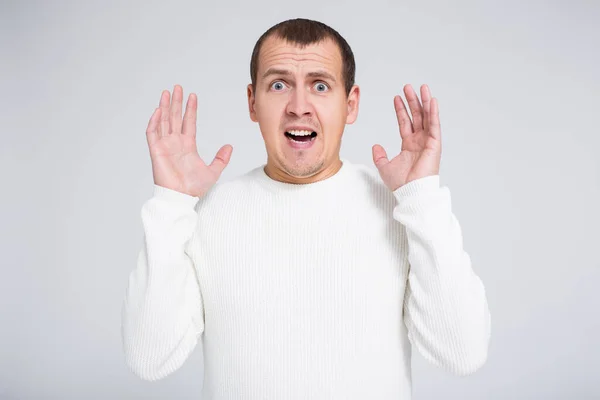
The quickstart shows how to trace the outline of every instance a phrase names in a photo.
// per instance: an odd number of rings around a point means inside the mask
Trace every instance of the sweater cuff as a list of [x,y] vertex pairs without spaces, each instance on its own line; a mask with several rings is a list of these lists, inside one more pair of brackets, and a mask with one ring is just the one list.
[[[432,175],[412,181],[395,190],[393,193],[397,203],[394,209],[394,218],[411,229],[425,229],[429,236],[434,234],[439,230],[440,225],[451,212],[451,205],[450,194],[448,188],[440,186],[440,179],[439,175]],[[414,220],[412,217],[418,217]]]
[[162,199],[163,200],[180,205],[184,207],[190,208],[194,208],[199,199],[198,197],[193,196],[171,189],[154,184],[154,198]]
[[440,188],[440,175],[431,175],[429,176],[414,180],[396,189],[393,193],[398,202],[401,202],[404,197],[410,196],[417,195],[428,192],[435,191]]

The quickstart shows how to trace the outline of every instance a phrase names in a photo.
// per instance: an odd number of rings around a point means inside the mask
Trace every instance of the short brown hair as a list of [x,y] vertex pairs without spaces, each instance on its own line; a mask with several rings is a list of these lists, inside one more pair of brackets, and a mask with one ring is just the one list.
[[255,90],[256,88],[259,54],[264,41],[272,35],[288,42],[294,44],[304,47],[308,45],[320,42],[327,39],[331,39],[336,43],[340,50],[342,58],[342,75],[345,86],[346,95],[349,95],[351,89],[354,84],[355,76],[355,62],[353,53],[348,43],[337,31],[323,23],[318,21],[300,18],[283,21],[277,24],[268,29],[258,40],[255,45],[251,58],[250,71],[252,86]]

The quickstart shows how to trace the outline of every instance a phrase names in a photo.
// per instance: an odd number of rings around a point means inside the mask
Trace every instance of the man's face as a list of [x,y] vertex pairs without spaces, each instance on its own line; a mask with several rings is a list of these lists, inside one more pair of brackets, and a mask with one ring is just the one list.
[[[251,119],[259,124],[268,155],[267,174],[293,182],[311,182],[329,174],[339,164],[339,153],[344,125],[354,123],[358,110],[359,90],[357,86],[353,87],[349,96],[346,95],[345,85],[342,74],[342,60],[340,51],[335,42],[329,40],[301,48],[274,37],[269,37],[263,44],[260,52],[255,90],[248,84],[248,100]],[[307,132],[309,136],[301,136]]]

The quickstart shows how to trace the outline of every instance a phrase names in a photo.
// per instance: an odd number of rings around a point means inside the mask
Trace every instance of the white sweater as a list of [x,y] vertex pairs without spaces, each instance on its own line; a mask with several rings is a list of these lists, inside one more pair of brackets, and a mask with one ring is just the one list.
[[474,372],[486,361],[490,334],[490,317],[484,286],[472,269],[469,255],[464,250],[460,225],[452,212],[449,188],[440,185],[438,174],[413,181],[392,192],[384,185],[375,169],[343,160],[342,168],[333,176],[319,182],[301,185],[279,182],[268,177],[261,166],[231,180],[218,183],[201,199],[156,185],[153,196],[142,207],[141,216],[145,233],[145,244],[130,275],[122,312],[122,331],[126,363],[142,380],[160,379],[180,368],[200,340],[204,355],[203,400],[241,399],[351,399],[406,400],[411,398],[411,343],[432,363],[460,376]]

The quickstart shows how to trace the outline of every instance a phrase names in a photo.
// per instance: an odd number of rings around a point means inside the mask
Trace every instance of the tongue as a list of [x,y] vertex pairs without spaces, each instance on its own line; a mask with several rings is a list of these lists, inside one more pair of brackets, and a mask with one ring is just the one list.
[[311,138],[311,136],[296,136],[292,135],[293,140],[302,142],[309,141]]
[[312,137],[312,135],[302,136],[298,135],[298,136],[292,134],[288,132],[286,132],[285,135],[289,138],[299,142],[303,142],[310,141]]

